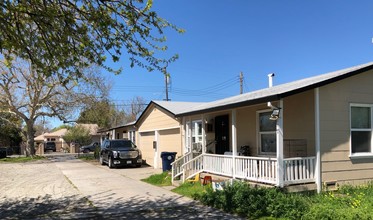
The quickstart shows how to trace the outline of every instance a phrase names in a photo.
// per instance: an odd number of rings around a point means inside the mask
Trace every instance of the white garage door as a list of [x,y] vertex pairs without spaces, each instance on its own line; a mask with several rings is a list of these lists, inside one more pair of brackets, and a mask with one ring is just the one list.
[[154,166],[154,154],[155,150],[153,148],[153,142],[155,139],[155,137],[154,132],[141,132],[140,135],[139,142],[138,146],[142,152],[143,161],[144,160],[146,160],[146,163],[149,165]]

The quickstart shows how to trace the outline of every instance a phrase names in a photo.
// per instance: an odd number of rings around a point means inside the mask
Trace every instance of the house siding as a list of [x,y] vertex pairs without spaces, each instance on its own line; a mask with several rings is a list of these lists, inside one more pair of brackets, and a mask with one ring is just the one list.
[[368,71],[331,84],[329,84],[320,88],[320,119],[321,161],[322,181],[336,181],[342,184],[346,183],[355,184],[359,184],[368,180],[373,179],[373,158],[370,159],[350,158],[350,114],[350,103],[364,103],[373,104],[373,92],[372,88],[373,76],[373,71]]
[[[162,168],[162,161],[160,157],[161,152],[165,151],[172,152],[177,152],[177,156],[182,154],[182,141],[180,131],[180,124],[178,120],[170,113],[152,104],[145,113],[142,118],[138,125],[138,132],[137,137],[138,147],[142,150],[143,158],[148,164],[157,168]],[[156,134],[158,134],[157,145],[157,149],[153,149],[153,141],[156,141]]]
[[142,121],[142,122],[139,127],[139,132],[146,131],[151,131],[164,129],[173,128],[179,126],[180,123],[175,119],[173,115],[169,114],[164,111],[154,107],[150,109],[150,110],[145,116],[146,119]]

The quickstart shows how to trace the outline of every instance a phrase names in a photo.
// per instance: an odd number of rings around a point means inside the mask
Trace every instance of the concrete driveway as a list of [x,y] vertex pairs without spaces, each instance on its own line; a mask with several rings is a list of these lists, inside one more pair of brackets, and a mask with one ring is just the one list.
[[181,196],[163,188],[154,186],[138,180],[162,171],[148,167],[138,168],[111,169],[107,167],[93,164],[82,161],[70,156],[56,156],[48,160],[29,163],[7,164],[0,164],[0,219],[239,219],[236,217],[202,205],[188,198]]

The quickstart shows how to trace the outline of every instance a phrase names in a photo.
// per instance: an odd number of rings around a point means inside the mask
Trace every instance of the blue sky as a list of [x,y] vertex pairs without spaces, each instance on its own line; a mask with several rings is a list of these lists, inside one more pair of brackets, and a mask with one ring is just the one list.
[[[169,96],[174,101],[211,101],[239,94],[239,83],[238,76],[241,70],[244,75],[244,93],[267,87],[267,74],[274,72],[276,76],[273,84],[279,84],[368,62],[373,60],[373,22],[373,1],[253,1],[243,0],[227,1],[205,0],[201,1],[193,0],[160,0],[154,2],[153,9],[157,11],[160,16],[186,30],[185,34],[179,34],[169,31],[167,35],[169,51],[179,54],[180,58],[169,66],[168,70],[171,74],[171,85]],[[137,68],[131,69],[124,65],[124,70],[121,75],[113,77],[115,83],[112,92],[113,99],[117,101],[128,100],[135,96],[142,96],[147,101],[165,99],[164,78],[160,72],[147,72],[143,69]],[[125,62],[125,56],[121,59]]]
[[[173,101],[211,101],[239,94],[239,74],[242,70],[244,76],[244,93],[263,88],[268,86],[267,75],[272,72],[276,75],[274,81],[275,85],[373,61],[373,1],[347,1],[333,0],[323,1],[319,0],[309,1],[275,1],[263,0],[259,1],[243,0],[228,1],[224,0],[154,0],[153,9],[162,17],[186,31],[183,35],[172,31],[167,31],[167,43],[170,53],[177,53],[180,57],[176,62],[169,65],[168,70],[171,74],[171,85],[169,97]],[[114,84],[111,96],[114,101],[119,104],[136,96],[141,96],[148,102],[152,100],[161,100],[165,98],[164,77],[160,72],[148,72],[144,69],[128,67],[125,55],[115,66],[122,65],[124,69],[122,74],[115,76],[110,76]]]

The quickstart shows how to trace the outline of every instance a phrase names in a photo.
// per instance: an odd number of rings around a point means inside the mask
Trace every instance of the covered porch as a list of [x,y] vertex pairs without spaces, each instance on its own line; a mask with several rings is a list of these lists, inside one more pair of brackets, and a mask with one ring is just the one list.
[[173,180],[178,177],[183,181],[203,172],[219,175],[235,179],[239,179],[281,187],[297,184],[316,183],[318,190],[322,187],[318,181],[320,172],[318,154],[319,133],[318,128],[319,124],[318,111],[318,88],[288,97],[275,100],[271,99],[266,102],[257,103],[250,105],[239,106],[228,110],[221,109],[196,115],[188,115],[183,117],[184,136],[184,145],[186,154],[182,157],[177,159],[172,165],[172,176]]

